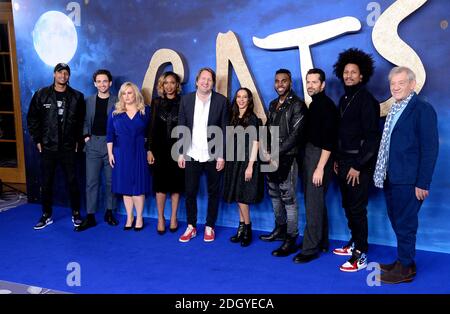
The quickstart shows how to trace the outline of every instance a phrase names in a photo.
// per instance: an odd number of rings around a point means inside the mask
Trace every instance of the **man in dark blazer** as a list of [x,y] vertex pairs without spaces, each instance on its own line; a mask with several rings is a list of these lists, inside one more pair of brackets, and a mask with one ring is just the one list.
[[220,184],[225,161],[223,157],[225,152],[225,132],[229,117],[228,112],[228,102],[226,97],[213,91],[216,79],[215,72],[209,68],[202,68],[198,73],[196,80],[197,91],[183,96],[180,104],[178,125],[189,130],[191,136],[183,136],[184,149],[178,159],[179,168],[185,168],[186,204],[188,226],[184,234],[179,238],[179,242],[187,242],[197,235],[196,225],[197,221],[197,196],[201,174],[205,171],[207,175],[208,203],[207,217],[205,226],[204,241],[209,242],[214,241],[215,237],[214,227],[217,218],[220,195]]
[[381,273],[380,280],[385,283],[394,283],[411,282],[416,275],[415,254],[416,237],[418,226],[418,213],[425,198],[427,198],[438,153],[438,144],[437,115],[432,106],[419,97],[414,91],[416,84],[415,73],[407,67],[396,67],[391,70],[389,77],[391,93],[395,101],[389,112],[385,123],[374,176],[375,185],[380,188],[384,188],[386,198],[388,215],[397,239],[397,260],[390,264],[380,264]]
[[93,75],[94,84],[98,91],[96,94],[91,96],[86,99],[86,113],[83,130],[85,139],[86,165],[86,203],[87,214],[86,218],[81,225],[75,228],[76,231],[83,231],[91,227],[96,226],[95,214],[98,205],[99,187],[101,183],[101,179],[100,175],[103,170],[105,180],[105,201],[106,209],[104,219],[109,225],[114,226],[118,225],[118,221],[113,217],[113,212],[116,208],[117,204],[116,196],[111,191],[112,170],[109,162],[106,141],[106,130],[108,114],[114,107],[118,99],[115,95],[110,95],[110,88],[112,85],[112,76],[109,70],[99,69]]

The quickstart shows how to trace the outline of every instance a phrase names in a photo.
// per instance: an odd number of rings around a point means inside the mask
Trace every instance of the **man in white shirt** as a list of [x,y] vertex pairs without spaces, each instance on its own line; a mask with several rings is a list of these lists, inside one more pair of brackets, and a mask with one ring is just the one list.
[[[205,171],[207,175],[208,203],[207,217],[205,226],[204,241],[209,242],[214,241],[215,237],[214,227],[217,217],[220,198],[220,187],[223,167],[225,163],[223,156],[225,149],[225,130],[229,119],[228,112],[228,102],[226,97],[213,91],[216,79],[215,72],[209,68],[201,68],[196,78],[196,85],[197,91],[183,96],[181,100],[179,114],[178,125],[188,127],[192,136],[186,151],[179,156],[178,163],[180,168],[185,168],[186,201],[187,219],[188,226],[183,235],[179,238],[179,242],[187,242],[197,235],[197,196],[201,174]],[[217,127],[221,129],[223,140],[210,148],[209,142],[212,138],[208,136],[208,129]]]

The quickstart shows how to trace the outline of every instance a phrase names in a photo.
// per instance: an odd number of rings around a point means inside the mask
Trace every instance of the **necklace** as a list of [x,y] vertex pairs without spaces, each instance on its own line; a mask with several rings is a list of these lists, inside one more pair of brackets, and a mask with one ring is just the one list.
[[350,100],[345,107],[343,111],[341,107],[340,113],[341,117],[342,118],[348,108],[354,99],[361,89],[357,90],[359,91],[356,91]]

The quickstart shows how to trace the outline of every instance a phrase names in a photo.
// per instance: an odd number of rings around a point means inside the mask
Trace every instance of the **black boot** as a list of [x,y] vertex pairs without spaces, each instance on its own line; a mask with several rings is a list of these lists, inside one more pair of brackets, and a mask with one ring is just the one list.
[[283,225],[276,224],[275,228],[273,230],[270,234],[262,235],[260,235],[260,239],[267,242],[278,241],[285,241],[286,237],[287,229],[287,224],[281,224]]
[[297,236],[292,236],[288,235],[287,234],[286,239],[280,247],[272,252],[272,255],[278,257],[284,257],[294,253],[297,252],[298,248],[297,243],[296,245]]
[[244,225],[244,230],[241,243],[241,246],[245,247],[249,246],[252,240],[252,234],[251,223]]
[[75,227],[75,231],[83,231],[88,229],[89,228],[96,226],[95,214],[87,214],[87,216],[85,220],[83,220],[81,224],[77,227]]
[[110,225],[113,226],[117,226],[119,224],[118,220],[114,217],[111,209],[107,209],[105,213],[104,220],[106,222]]
[[242,239],[243,234],[244,230],[244,226],[245,226],[244,222],[239,221],[239,226],[237,230],[237,233],[233,236],[230,239],[231,242],[236,243],[240,242]]

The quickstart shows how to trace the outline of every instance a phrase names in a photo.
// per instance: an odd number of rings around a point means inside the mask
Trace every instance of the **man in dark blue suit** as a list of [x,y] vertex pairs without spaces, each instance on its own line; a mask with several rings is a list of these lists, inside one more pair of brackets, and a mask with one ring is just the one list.
[[375,185],[380,188],[384,188],[387,205],[388,215],[397,238],[397,260],[390,264],[379,264],[382,272],[380,279],[385,283],[394,283],[411,282],[416,275],[415,254],[416,237],[418,226],[418,212],[424,200],[428,197],[430,185],[438,153],[438,141],[437,118],[436,113],[432,106],[417,96],[414,90],[416,83],[414,71],[406,67],[396,67],[391,70],[389,77],[391,93],[395,101],[389,112],[385,123],[374,176]]
[[185,126],[189,131],[190,135],[188,140],[185,133],[183,138],[185,151],[182,152],[178,159],[179,168],[185,168],[185,184],[187,219],[188,226],[184,234],[179,238],[179,242],[187,242],[197,235],[196,225],[197,221],[197,196],[201,174],[205,171],[207,175],[208,207],[204,238],[205,243],[214,241],[215,237],[214,227],[217,218],[220,195],[221,174],[225,164],[224,156],[225,148],[225,132],[228,121],[228,102],[226,97],[213,91],[216,79],[215,72],[209,68],[202,68],[198,73],[196,80],[197,91],[183,96],[180,104],[178,126]]

